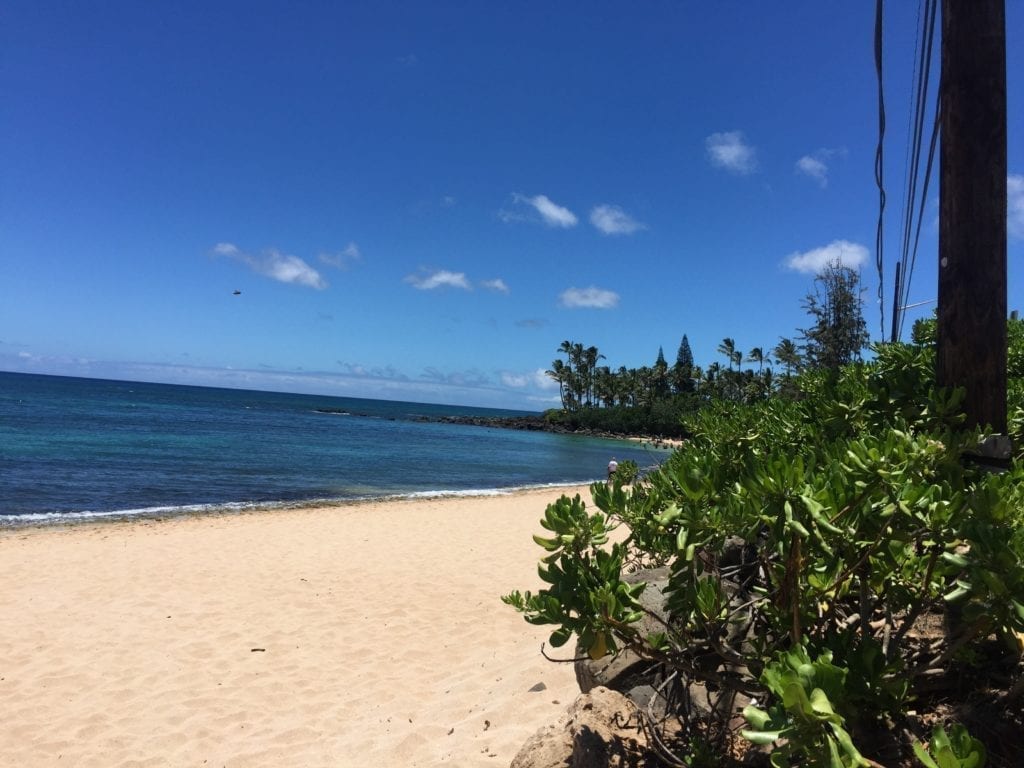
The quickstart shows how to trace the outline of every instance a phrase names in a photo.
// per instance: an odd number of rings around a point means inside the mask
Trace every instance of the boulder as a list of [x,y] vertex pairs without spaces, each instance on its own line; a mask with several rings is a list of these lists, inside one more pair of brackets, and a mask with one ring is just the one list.
[[[589,658],[585,649],[577,646],[575,673],[581,692],[587,693],[599,685],[625,694],[637,686],[650,684],[652,663],[641,658],[627,648],[613,656],[606,656],[595,661]],[[644,610],[664,620],[668,618],[664,591],[668,584],[669,570],[666,566],[623,575],[622,580],[631,584],[646,582],[647,586],[638,599]],[[652,633],[665,631],[662,623],[646,613],[638,625],[639,632],[645,636]]]
[[581,694],[569,708],[558,723],[541,728],[525,743],[511,763],[511,768],[639,768],[647,763],[647,743],[635,705],[622,694],[603,687],[597,687],[585,694]]

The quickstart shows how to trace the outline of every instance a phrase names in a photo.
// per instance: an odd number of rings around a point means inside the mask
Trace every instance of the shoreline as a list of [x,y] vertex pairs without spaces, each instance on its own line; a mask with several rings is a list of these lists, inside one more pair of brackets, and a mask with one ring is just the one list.
[[0,635],[0,700],[8,736],[0,747],[0,763],[29,765],[210,764],[229,766],[506,765],[534,730],[555,720],[578,693],[572,665],[547,662],[539,652],[551,629],[529,625],[499,598],[510,590],[541,588],[535,564],[543,552],[532,542],[546,505],[562,495],[580,493],[590,504],[589,486],[576,485],[482,496],[398,499],[220,515],[195,515],[0,530],[0,616],[6,617]]
[[315,498],[291,501],[247,501],[204,503],[175,506],[158,506],[116,510],[28,513],[0,515],[0,537],[6,531],[15,531],[35,528],[72,527],[95,524],[113,524],[138,520],[161,521],[204,516],[225,516],[323,509],[393,502],[440,499],[506,497],[528,492],[576,488],[588,488],[593,483],[602,481],[596,478],[589,481],[584,480],[474,489],[448,489],[391,493],[344,498]]

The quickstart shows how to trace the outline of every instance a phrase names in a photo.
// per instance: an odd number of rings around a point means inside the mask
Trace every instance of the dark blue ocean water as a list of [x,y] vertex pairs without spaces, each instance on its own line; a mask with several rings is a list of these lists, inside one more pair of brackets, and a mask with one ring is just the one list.
[[416,418],[450,415],[515,415],[510,411],[349,398],[21,374],[0,372],[0,526],[95,517],[241,509],[401,495],[492,493],[518,488],[588,482],[601,478],[610,457],[635,460],[643,468],[661,462],[668,454],[621,441],[464,425],[423,422]]

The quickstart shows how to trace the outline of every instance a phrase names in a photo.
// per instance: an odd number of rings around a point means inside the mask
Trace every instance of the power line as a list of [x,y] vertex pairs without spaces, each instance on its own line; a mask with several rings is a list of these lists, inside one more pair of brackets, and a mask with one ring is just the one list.
[[[919,46],[915,45],[915,63],[916,77],[912,129],[908,147],[909,173],[906,182],[907,189],[904,207],[901,255],[897,272],[899,276],[895,289],[894,312],[892,341],[897,341],[902,333],[904,316],[903,312],[908,302],[933,162],[939,127],[939,104],[936,98],[935,116],[923,184],[919,187],[921,152],[930,82],[930,72],[933,55],[934,31],[939,0],[925,0],[924,17],[919,17],[922,27]],[[919,210],[915,211],[918,195],[920,193]]]
[[[909,271],[908,276],[901,300],[904,309],[918,304],[906,305],[909,298],[909,288],[915,265],[926,201],[937,142],[940,133],[941,117],[941,87],[940,94],[936,99],[935,113],[927,163],[920,204],[913,247],[911,251]],[[906,313],[901,313],[899,329],[901,335]]]
[[885,131],[885,112],[883,82],[882,51],[882,40],[883,0],[876,0],[875,28],[874,33],[874,53],[878,92],[879,133],[875,161],[875,178],[879,193],[879,211],[876,234],[876,267],[878,275],[878,297],[881,337],[884,338],[885,331],[884,310],[883,227],[883,217],[886,200],[883,175],[883,143]]

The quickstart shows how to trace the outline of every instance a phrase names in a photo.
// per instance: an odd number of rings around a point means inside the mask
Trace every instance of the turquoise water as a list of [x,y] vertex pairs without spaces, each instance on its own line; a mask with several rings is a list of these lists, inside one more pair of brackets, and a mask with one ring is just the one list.
[[0,526],[107,516],[160,515],[182,512],[207,512],[395,496],[438,494],[496,493],[518,488],[591,482],[602,477],[609,458],[631,459],[646,468],[666,459],[667,453],[620,441],[464,425],[423,422],[416,419],[449,415],[516,415],[510,411],[375,400],[8,373],[0,372]]

